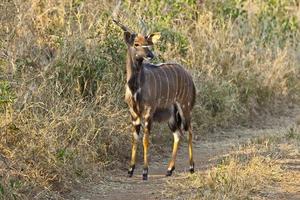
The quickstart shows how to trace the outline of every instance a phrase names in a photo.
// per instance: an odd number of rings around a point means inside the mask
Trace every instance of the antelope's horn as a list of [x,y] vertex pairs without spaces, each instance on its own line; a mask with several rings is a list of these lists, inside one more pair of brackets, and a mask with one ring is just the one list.
[[142,33],[143,35],[147,35],[147,31],[148,31],[147,27],[143,19],[140,19],[140,24],[142,28]]
[[117,26],[118,25],[123,31],[128,32],[132,32],[129,28],[120,23],[120,21],[115,19],[113,19],[113,22],[115,22]]

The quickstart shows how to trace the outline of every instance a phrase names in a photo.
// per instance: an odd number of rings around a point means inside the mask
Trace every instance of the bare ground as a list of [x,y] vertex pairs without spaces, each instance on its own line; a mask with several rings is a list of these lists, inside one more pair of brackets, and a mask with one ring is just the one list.
[[[116,200],[120,199],[124,200],[155,199],[167,199],[168,194],[167,182],[173,179],[183,179],[188,176],[188,161],[187,142],[183,141],[178,154],[175,173],[172,177],[165,177],[166,170],[168,161],[170,156],[162,155],[151,155],[149,170],[149,177],[148,181],[142,181],[141,175],[142,171],[142,162],[139,160],[134,176],[128,179],[126,170],[117,170],[106,172],[105,178],[80,185],[76,191],[72,191],[67,197],[68,199],[85,200],[109,199]],[[228,130],[218,131],[212,134],[207,134],[194,141],[194,157],[196,170],[204,173],[217,164],[217,160],[229,154],[233,149],[258,137],[265,136],[277,136],[284,135],[291,127],[300,126],[300,107],[293,107],[279,116],[265,117],[255,120],[256,121],[252,128],[237,128]],[[267,186],[265,191],[261,191],[258,199],[300,199],[300,186],[299,181],[294,181],[300,177],[300,153],[289,159],[284,159],[280,160],[281,164],[294,173],[294,180],[288,178],[283,180],[280,186]],[[176,199],[186,199],[184,194]]]

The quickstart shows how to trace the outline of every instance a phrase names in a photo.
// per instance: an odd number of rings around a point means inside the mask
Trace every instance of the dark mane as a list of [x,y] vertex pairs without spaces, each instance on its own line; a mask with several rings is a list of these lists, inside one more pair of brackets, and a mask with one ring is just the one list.
[[164,63],[156,64],[150,63],[146,62],[148,63],[143,63],[143,67],[150,69],[153,68],[157,68],[166,66],[171,65],[173,66],[176,65],[181,67],[182,66],[176,63]]
[[143,63],[143,67],[150,68],[156,68],[161,66],[159,65],[154,64],[150,63]]

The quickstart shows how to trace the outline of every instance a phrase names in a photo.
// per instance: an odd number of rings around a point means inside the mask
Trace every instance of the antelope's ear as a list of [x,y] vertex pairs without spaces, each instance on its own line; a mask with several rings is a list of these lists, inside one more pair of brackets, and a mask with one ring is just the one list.
[[135,34],[133,34],[127,31],[124,31],[124,39],[127,45],[133,45],[135,36]]
[[156,32],[154,33],[153,33],[148,36],[147,35],[147,39],[148,43],[152,45],[157,43],[159,40],[161,36],[160,32]]

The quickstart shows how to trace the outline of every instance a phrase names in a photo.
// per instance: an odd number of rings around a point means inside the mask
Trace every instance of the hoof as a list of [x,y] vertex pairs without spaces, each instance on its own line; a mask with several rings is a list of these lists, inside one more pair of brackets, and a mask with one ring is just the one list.
[[133,165],[129,168],[128,173],[128,177],[132,177],[134,172],[135,166],[136,165]]
[[170,169],[172,170],[167,170],[166,176],[171,176],[173,171],[175,170],[175,166],[174,166]]
[[144,168],[143,170],[142,177],[143,180],[148,180],[148,168]]
[[190,167],[190,168],[189,170],[192,175],[194,172],[194,162]]

